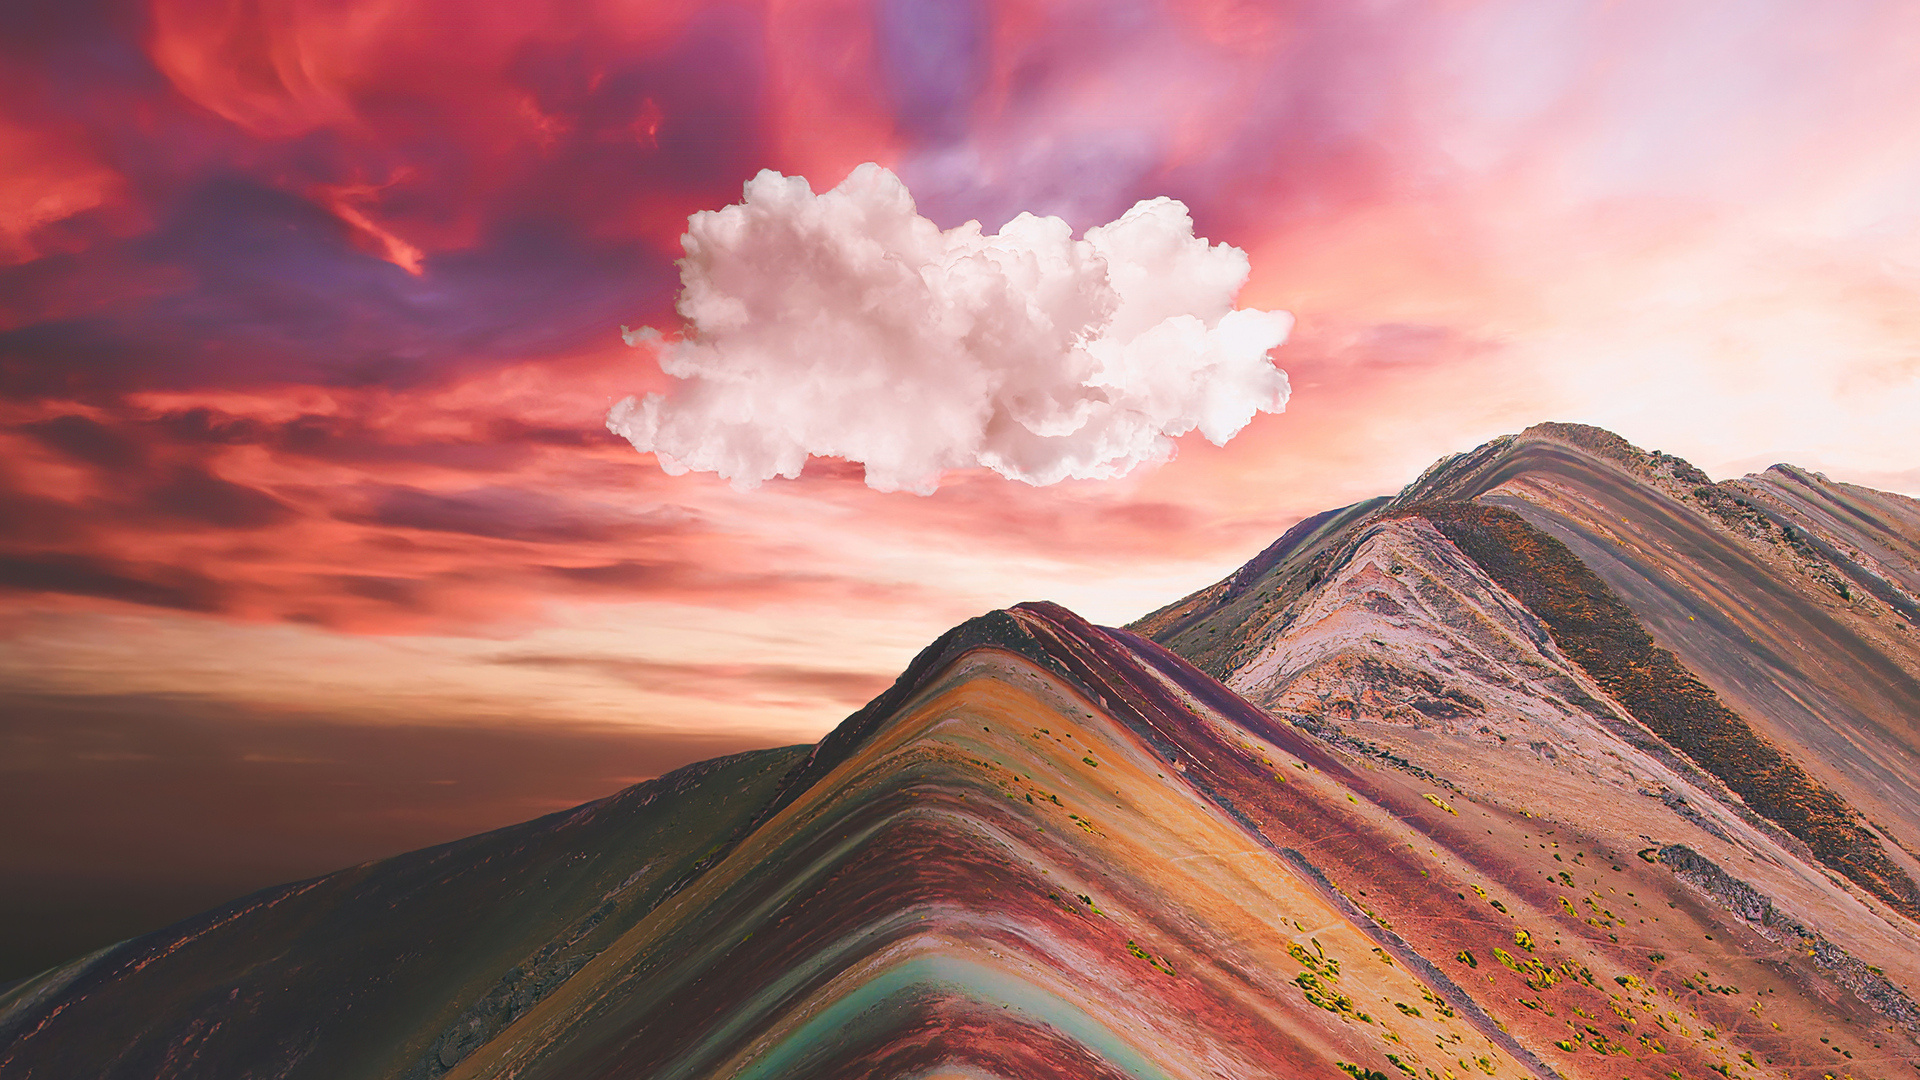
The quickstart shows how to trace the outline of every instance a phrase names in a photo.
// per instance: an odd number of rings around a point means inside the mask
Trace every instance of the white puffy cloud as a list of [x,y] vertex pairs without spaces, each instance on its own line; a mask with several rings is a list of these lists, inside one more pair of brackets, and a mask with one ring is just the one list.
[[774,476],[797,477],[810,454],[862,462],[870,487],[929,494],[947,469],[981,467],[1039,486],[1070,478],[1109,478],[1172,455],[1172,438],[1195,429],[1222,445],[1260,412],[1281,412],[1289,395],[1287,377],[1267,359],[1292,327],[1290,314],[1232,308],[1250,267],[1244,251],[1196,237],[1185,205],[1165,197],[1141,202],[1116,220],[1075,239],[1066,221],[1022,213],[993,235],[972,221],[945,232],[917,212],[906,186],[888,170],[866,163],[830,192],[815,195],[804,178],[764,171],[746,184],[742,203],[691,216],[681,262],[683,335],[668,338],[649,328],[624,333],[629,344],[650,348],[674,383],[669,392],[622,400],[608,413],[608,428],[654,456],[666,472],[712,471],[746,489]]

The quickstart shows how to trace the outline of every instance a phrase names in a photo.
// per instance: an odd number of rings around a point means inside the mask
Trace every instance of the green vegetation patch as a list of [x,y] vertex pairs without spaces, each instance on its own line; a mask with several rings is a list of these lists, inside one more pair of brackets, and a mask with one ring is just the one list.
[[1313,970],[1323,972],[1332,978],[1338,978],[1340,973],[1340,962],[1337,958],[1327,957],[1316,939],[1311,939],[1315,949],[1310,952],[1302,945],[1296,942],[1288,944],[1288,953],[1296,961]]
[[1808,775],[1801,766],[1760,735],[1667,650],[1658,646],[1637,618],[1608,585],[1559,540],[1533,527],[1512,510],[1463,502],[1433,502],[1408,507],[1403,514],[1426,519],[1545,622],[1557,645],[1649,729],[1723,782],[1757,812],[1808,844],[1815,856],[1908,917],[1920,921],[1920,888],[1887,856],[1877,837],[1860,825],[1857,813],[1838,795]]
[[1691,976],[1682,979],[1682,985],[1687,989],[1699,993],[1714,993],[1724,995],[1739,995],[1742,991],[1736,986],[1718,984],[1713,981],[1709,972],[1702,971],[1696,976]]
[[1298,943],[1291,943],[1288,948],[1289,956],[1309,969],[1298,974],[1294,980],[1310,1004],[1334,1013],[1345,1015],[1370,1024],[1373,1017],[1357,1008],[1353,1000],[1333,985],[1340,975],[1339,959],[1326,956],[1316,939],[1312,952]]
[[1131,939],[1126,944],[1128,951],[1136,958],[1146,962],[1157,970],[1167,975],[1172,975],[1176,972],[1165,958],[1152,954]]
[[1372,1019],[1368,1014],[1358,1009],[1354,1001],[1321,975],[1311,971],[1305,971],[1296,976],[1295,983],[1301,988],[1306,999],[1309,1003],[1327,1011],[1350,1016],[1361,1021],[1370,1023]]
[[1531,956],[1521,959],[1501,948],[1496,947],[1493,951],[1496,958],[1501,964],[1520,975],[1530,987],[1536,990],[1544,990],[1550,988],[1561,980],[1561,974],[1539,959]]

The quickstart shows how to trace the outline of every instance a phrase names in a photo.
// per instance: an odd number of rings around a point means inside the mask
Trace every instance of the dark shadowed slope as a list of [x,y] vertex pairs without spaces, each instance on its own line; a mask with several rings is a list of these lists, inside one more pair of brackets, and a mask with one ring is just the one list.
[[806,748],[752,752],[693,765],[580,808],[484,835],[262,892],[55,970],[0,997],[0,1077],[436,1076],[560,983],[650,909],[766,801]]
[[[1134,629],[1170,647],[1215,676],[1232,669],[1231,659],[1246,642],[1250,629],[1262,625],[1274,611],[1297,598],[1316,582],[1315,569],[1323,571],[1333,546],[1354,524],[1380,512],[1390,500],[1380,497],[1310,516],[1286,531],[1280,538],[1226,579],[1157,611],[1133,625]],[[1274,585],[1276,571],[1287,570]]]

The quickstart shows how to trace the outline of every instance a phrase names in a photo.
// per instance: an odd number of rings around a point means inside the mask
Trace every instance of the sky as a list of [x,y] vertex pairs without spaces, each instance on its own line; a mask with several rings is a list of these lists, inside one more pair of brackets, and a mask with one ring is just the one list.
[[[879,690],[935,635],[969,616],[1027,599],[1054,599],[1099,622],[1123,623],[1220,577],[1305,514],[1398,489],[1435,458],[1547,419],[1595,423],[1729,478],[1782,460],[1913,496],[1920,486],[1920,7],[1897,0],[1131,2],[1127,0],[540,0],[482,7],[448,0],[13,0],[0,11],[0,800],[2,893],[101,905],[130,890],[177,891],[180,906],[556,810],[713,753],[814,740]],[[674,475],[605,424],[616,402],[675,392],[674,349],[703,332],[677,309],[690,215],[732,207],[764,169],[827,193],[869,161],[896,175],[929,229],[998,231],[1021,213],[1062,218],[1076,238],[1159,196],[1183,203],[1198,237],[1245,252],[1245,286],[1219,301],[1295,320],[1271,359],[1291,387],[1283,411],[1254,411],[1222,446],[1198,430],[1167,436],[1139,467],[1034,486],[974,458],[942,458],[880,491],[872,462],[819,454],[749,490],[700,467]],[[893,398],[876,407],[882,434],[930,428],[943,407]],[[756,240],[731,257],[774,275]]]

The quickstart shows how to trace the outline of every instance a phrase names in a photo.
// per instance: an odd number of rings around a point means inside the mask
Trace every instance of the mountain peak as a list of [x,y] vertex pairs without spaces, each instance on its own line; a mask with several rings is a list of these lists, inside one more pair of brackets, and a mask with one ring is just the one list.
[[1518,434],[1517,439],[1553,441],[1580,448],[1599,457],[1636,468],[1646,454],[1624,438],[1609,430],[1595,426],[1568,422],[1543,422],[1530,426]]

